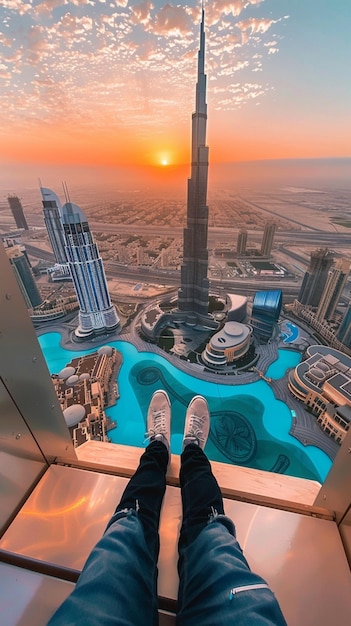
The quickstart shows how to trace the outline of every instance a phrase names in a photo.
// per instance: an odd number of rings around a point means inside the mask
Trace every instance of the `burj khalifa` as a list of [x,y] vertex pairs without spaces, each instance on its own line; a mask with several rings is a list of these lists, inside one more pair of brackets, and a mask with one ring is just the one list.
[[206,99],[206,76],[204,71],[205,53],[204,11],[202,7],[202,16],[200,34],[200,48],[198,54],[198,75],[196,87],[196,107],[192,117],[192,144],[191,177],[188,181],[187,216],[187,225],[184,230],[183,259],[181,270],[181,284],[178,294],[178,310],[189,313],[189,320],[193,317],[193,324],[196,319],[201,323],[200,318],[208,315],[209,294],[208,265],[208,221],[207,190],[209,149],[206,145],[207,108]]

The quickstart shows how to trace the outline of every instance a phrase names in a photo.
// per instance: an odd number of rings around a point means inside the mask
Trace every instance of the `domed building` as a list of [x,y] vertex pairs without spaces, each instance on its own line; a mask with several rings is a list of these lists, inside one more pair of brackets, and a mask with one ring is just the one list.
[[252,328],[248,325],[233,321],[228,321],[220,331],[212,336],[205,349],[202,354],[203,361],[208,365],[214,367],[223,366],[236,361],[241,358],[246,354],[250,347],[252,339]]

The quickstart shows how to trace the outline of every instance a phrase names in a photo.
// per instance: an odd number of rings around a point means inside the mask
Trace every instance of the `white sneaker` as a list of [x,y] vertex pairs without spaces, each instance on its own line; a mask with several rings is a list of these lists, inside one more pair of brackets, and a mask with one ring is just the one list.
[[202,396],[198,395],[191,400],[187,410],[184,431],[184,436],[182,449],[184,450],[187,445],[194,443],[203,449],[204,449],[208,436],[210,425],[210,416],[207,401]]
[[149,442],[156,441],[162,441],[165,445],[170,453],[170,431],[171,409],[170,401],[167,393],[163,390],[159,390],[154,392],[149,405],[147,417],[147,430],[146,437]]

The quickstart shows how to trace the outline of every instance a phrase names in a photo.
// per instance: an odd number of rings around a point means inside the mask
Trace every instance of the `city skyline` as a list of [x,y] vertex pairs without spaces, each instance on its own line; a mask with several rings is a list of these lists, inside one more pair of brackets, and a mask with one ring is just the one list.
[[[121,166],[153,168],[155,182],[164,180],[174,168],[189,162],[189,135],[187,121],[192,111],[191,91],[194,80],[194,61],[196,54],[196,33],[200,19],[201,3],[194,0],[181,7],[156,1],[152,4],[118,0],[109,3],[66,1],[21,2],[3,2],[3,20],[1,80],[2,107],[0,117],[0,135],[3,148],[1,185],[28,184],[31,177],[65,168],[84,179],[84,168],[113,169]],[[329,2],[313,0],[298,7],[288,0],[219,0],[206,4],[208,53],[208,102],[210,114],[208,136],[212,163],[281,159],[350,157],[350,94],[345,80],[349,41],[346,23],[347,1],[341,0],[337,11],[331,12]]]

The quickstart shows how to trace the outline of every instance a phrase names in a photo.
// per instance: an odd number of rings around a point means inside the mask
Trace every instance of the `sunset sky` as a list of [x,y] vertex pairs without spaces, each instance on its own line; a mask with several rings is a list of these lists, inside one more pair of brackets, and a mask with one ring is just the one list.
[[[28,184],[30,178],[66,168],[113,168],[121,166],[154,166],[159,171],[188,163],[191,119],[194,103],[201,3],[195,0],[177,4],[163,1],[97,0],[0,0],[1,23],[0,42],[0,185]],[[206,3],[206,72],[208,80],[208,141],[211,163],[269,159],[351,157],[351,88],[349,79],[351,51],[351,1],[346,0],[213,0]]]

